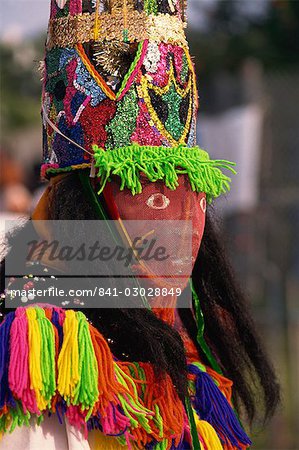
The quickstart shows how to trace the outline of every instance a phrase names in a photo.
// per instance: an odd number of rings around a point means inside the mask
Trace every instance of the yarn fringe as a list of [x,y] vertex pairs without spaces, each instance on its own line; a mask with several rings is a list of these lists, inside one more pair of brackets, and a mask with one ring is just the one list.
[[191,363],[188,367],[190,382],[190,388],[192,392],[191,396],[192,404],[199,418],[209,423],[216,431],[220,440],[225,448],[236,449],[241,450],[251,445],[251,442],[242,427],[232,407],[213,379],[206,371],[205,367],[199,363]]
[[[187,415],[183,405],[168,374],[156,376],[154,368],[150,363],[119,361],[113,357],[107,342],[100,332],[89,323],[82,312],[62,309],[57,307],[33,305],[29,307],[21,307],[7,314],[0,327],[0,432],[12,432],[17,426],[30,425],[33,419],[39,424],[47,414],[56,414],[61,424],[63,416],[87,438],[90,431],[99,430],[106,436],[116,439],[116,444],[130,449],[174,450],[185,448],[185,442],[191,442],[190,427]],[[195,410],[201,420],[197,428],[202,448],[220,450],[218,439],[211,428],[215,429],[224,448],[243,449],[249,445],[250,441],[241,427],[230,405],[204,367],[196,362],[189,365],[191,401]],[[206,420],[212,427],[201,421]]]
[[142,186],[140,180],[140,173],[142,173],[151,181],[163,180],[168,188],[173,190],[177,188],[178,184],[178,175],[183,174],[187,174],[193,191],[205,192],[209,201],[230,189],[231,178],[223,173],[221,169],[225,169],[235,174],[234,163],[224,160],[210,160],[208,153],[198,147],[189,148],[183,145],[174,148],[168,147],[140,146],[136,144],[110,150],[105,150],[95,145],[93,146],[94,154],[95,166],[98,170],[97,175],[100,179],[100,188],[99,193],[102,192],[110,176],[115,175],[119,176],[121,181],[120,189],[129,188],[134,195],[142,192]]
[[104,435],[114,436],[123,447],[143,449],[155,442],[155,449],[169,450],[181,442],[186,425],[183,406],[168,374],[157,381],[152,364],[121,362],[115,360],[105,339],[87,320],[82,312],[51,307],[35,306],[17,308],[15,312],[8,313],[0,326],[0,398],[1,402],[0,415],[0,432],[12,432],[16,426],[28,425],[31,418],[40,422],[48,412],[57,414],[59,421],[64,414],[69,423],[82,431],[87,439],[88,431],[95,429],[102,431]]
[[204,450],[223,450],[223,448],[217,434],[212,426],[207,422],[203,420],[199,420],[198,418],[195,418],[197,430],[199,435],[201,436],[203,440]]

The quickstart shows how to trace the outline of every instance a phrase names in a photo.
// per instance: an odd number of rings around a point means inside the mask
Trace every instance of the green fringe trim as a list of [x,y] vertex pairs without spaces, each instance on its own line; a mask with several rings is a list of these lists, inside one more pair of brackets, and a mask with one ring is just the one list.
[[230,190],[231,178],[224,174],[221,169],[226,169],[235,174],[236,172],[233,168],[235,163],[224,160],[210,160],[208,153],[198,147],[189,148],[183,145],[173,148],[169,147],[141,146],[135,144],[111,150],[105,150],[95,145],[93,147],[94,153],[95,167],[99,169],[97,175],[100,179],[100,187],[99,194],[102,192],[111,175],[117,175],[121,178],[120,190],[126,188],[130,189],[133,195],[138,194],[142,192],[142,186],[140,180],[140,173],[143,173],[152,182],[163,180],[168,188],[175,190],[178,186],[178,175],[183,174],[187,174],[193,191],[202,192],[206,193],[208,201]]
[[91,167],[91,163],[84,163],[82,164],[74,165],[63,167],[56,168],[52,167],[47,168],[46,173],[46,179],[50,177],[48,176],[55,175],[62,173],[71,172],[75,170],[81,170],[88,169]]
[[[16,427],[27,426],[31,426],[29,421],[32,416],[34,421],[39,425],[44,420],[44,415],[36,416],[31,415],[28,411],[25,413],[20,402],[15,401],[15,407],[10,409],[8,414],[3,414],[0,418],[0,433],[4,433],[7,432],[12,433]],[[1,435],[0,440],[1,442]]]

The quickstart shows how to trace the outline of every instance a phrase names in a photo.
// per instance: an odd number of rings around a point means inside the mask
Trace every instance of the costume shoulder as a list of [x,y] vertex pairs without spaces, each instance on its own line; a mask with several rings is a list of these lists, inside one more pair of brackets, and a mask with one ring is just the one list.
[[[99,436],[114,436],[120,445],[138,449],[175,449],[192,448],[189,424],[184,404],[179,397],[169,375],[157,375],[151,363],[120,361],[114,357],[105,338],[87,319],[81,311],[65,310],[50,305],[44,306],[35,305],[27,307],[21,307],[7,314],[0,327],[0,432],[12,432],[16,426],[29,425],[29,419],[34,417],[39,424],[47,414],[54,414],[61,423],[63,416],[87,437],[90,430],[99,430]],[[230,405],[213,380],[202,365],[193,362],[189,367],[190,394],[196,419],[196,425],[200,440],[207,449],[236,448],[245,448],[250,442],[239,425]]]
[[105,434],[117,436],[118,441],[123,444],[129,444],[131,440],[139,449],[152,442],[163,443],[173,442],[176,446],[181,441],[185,423],[184,408],[172,384],[170,377],[166,375],[157,382],[153,368],[149,363],[126,362],[118,361],[113,357],[107,342],[98,330],[91,325],[82,312],[51,307],[34,306],[26,308],[19,308],[14,312],[7,314],[0,328],[1,355],[0,368],[1,387],[0,392],[0,424],[2,431],[11,431],[18,425],[29,424],[29,419],[34,416],[38,422],[49,412],[57,415],[58,419],[65,415],[70,424],[80,429],[87,438],[88,430],[99,429]]

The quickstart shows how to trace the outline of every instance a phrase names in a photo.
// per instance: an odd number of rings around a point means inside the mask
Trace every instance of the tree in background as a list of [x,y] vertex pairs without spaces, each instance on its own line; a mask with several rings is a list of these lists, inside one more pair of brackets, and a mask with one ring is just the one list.
[[271,70],[284,67],[299,66],[299,2],[291,0],[268,0],[249,2],[237,0],[216,1],[210,2],[194,2],[193,6],[195,15],[199,13],[203,16],[201,28],[197,28],[194,20],[189,31],[189,38],[193,53],[200,63],[200,71],[204,72],[205,77],[211,75],[217,71],[225,69],[230,71],[238,69],[244,60],[249,57],[257,59],[261,62],[266,70]]
[[17,45],[0,44],[0,80],[1,110],[1,138],[6,135],[19,129],[33,125],[39,121],[40,75],[38,72],[38,61],[42,56],[42,38],[31,41],[27,40]]

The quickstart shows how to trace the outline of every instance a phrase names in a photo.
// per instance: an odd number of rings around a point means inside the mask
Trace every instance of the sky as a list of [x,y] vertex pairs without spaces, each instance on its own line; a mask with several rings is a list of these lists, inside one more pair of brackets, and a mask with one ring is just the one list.
[[[0,39],[11,43],[20,41],[25,37],[46,31],[47,24],[49,13],[50,0],[1,0],[0,11]],[[192,9],[192,14],[188,13],[189,25],[199,27],[204,26],[204,17],[203,10],[210,7],[217,0],[189,0],[189,9]],[[240,4],[244,6],[252,14],[260,14],[263,10],[268,0],[239,0]]]
[[1,0],[0,13],[0,39],[10,42],[21,40],[24,36],[33,35],[46,30],[49,13],[49,0]]

